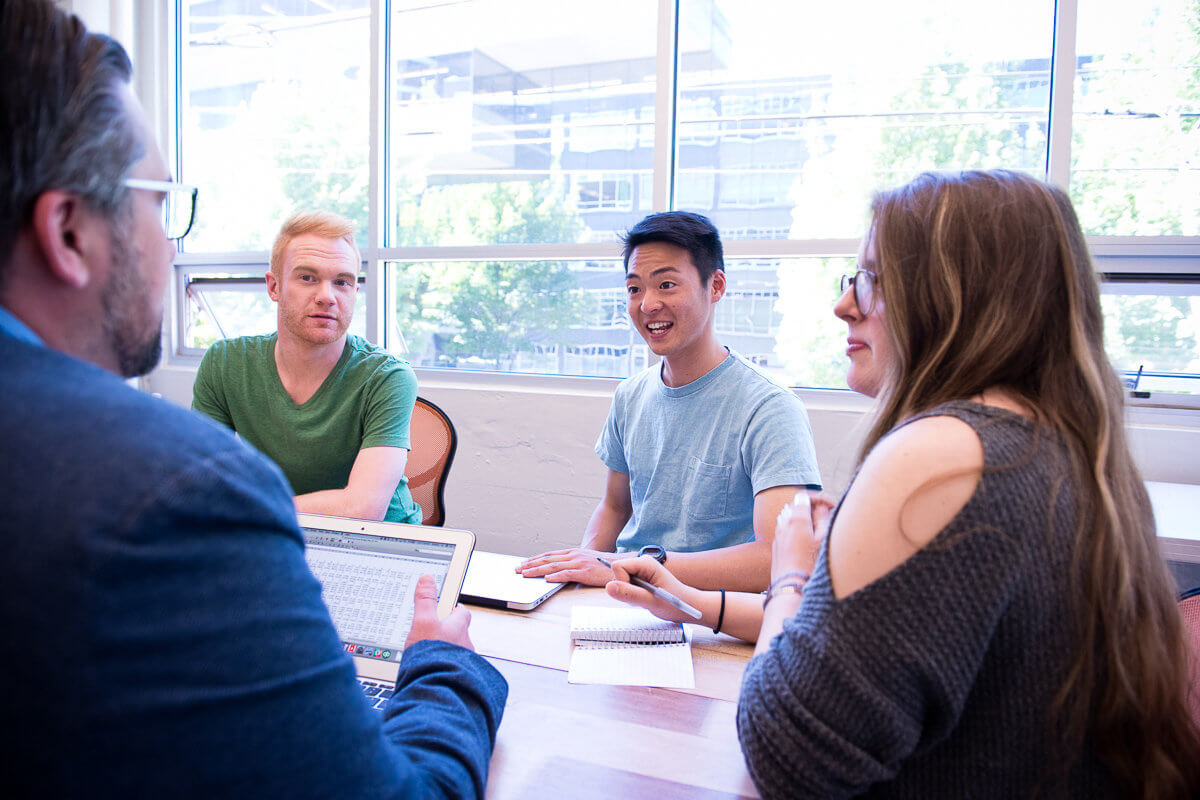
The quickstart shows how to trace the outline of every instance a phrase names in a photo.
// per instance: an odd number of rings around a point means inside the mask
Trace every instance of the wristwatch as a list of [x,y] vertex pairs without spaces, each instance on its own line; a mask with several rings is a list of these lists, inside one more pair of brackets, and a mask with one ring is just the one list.
[[654,544],[642,546],[638,552],[638,556],[651,556],[661,564],[665,564],[667,557],[667,553],[662,546]]

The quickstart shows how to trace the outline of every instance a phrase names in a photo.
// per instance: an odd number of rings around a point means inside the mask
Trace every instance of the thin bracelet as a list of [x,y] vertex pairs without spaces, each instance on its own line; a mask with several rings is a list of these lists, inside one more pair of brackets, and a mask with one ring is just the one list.
[[788,571],[782,574],[772,581],[767,590],[767,594],[771,593],[776,586],[782,583],[789,578],[795,578],[802,584],[808,581],[811,576],[809,572],[800,569]]
[[803,589],[806,582],[789,582],[772,586],[765,594],[763,602],[763,609],[765,610],[769,602],[780,593],[786,591],[790,591],[798,596],[802,597]]
[[723,619],[725,611],[726,597],[726,590],[722,588],[719,590],[721,594],[721,603],[716,625],[713,629],[713,634],[719,634],[723,623]]

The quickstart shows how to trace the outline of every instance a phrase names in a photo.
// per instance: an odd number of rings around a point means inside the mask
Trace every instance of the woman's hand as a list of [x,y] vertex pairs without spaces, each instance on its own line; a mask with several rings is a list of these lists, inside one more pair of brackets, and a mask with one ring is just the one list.
[[834,502],[830,496],[821,493],[802,491],[797,493],[791,502],[782,509],[778,517],[772,548],[771,578],[773,582],[786,573],[794,571],[812,572],[821,541],[827,533]]
[[636,576],[670,593],[694,606],[698,606],[704,593],[679,581],[667,568],[650,556],[611,562],[616,578],[605,586],[607,594],[615,599],[645,608],[660,618],[672,621],[694,623],[698,621],[647,591],[628,582],[630,576]]

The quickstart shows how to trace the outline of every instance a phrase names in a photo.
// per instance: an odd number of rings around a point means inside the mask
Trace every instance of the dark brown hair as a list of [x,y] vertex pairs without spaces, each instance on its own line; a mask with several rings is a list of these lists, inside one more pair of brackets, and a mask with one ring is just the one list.
[[690,259],[700,275],[702,285],[707,286],[716,270],[724,271],[723,247],[718,231],[708,218],[696,213],[684,211],[669,211],[652,214],[644,218],[628,231],[624,238],[623,260],[626,275],[630,258],[636,248],[640,245],[659,242],[671,244],[687,251]]
[[128,204],[129,191],[123,186],[123,178],[144,154],[144,146],[125,105],[122,88],[129,83],[133,69],[123,47],[105,35],[88,32],[78,18],[60,11],[51,0],[0,0],[0,147],[0,289],[17,234],[29,223],[36,198],[52,188],[77,193],[87,204],[111,219]]
[[1188,712],[1189,656],[1177,604],[1158,544],[1147,492],[1125,441],[1123,389],[1104,352],[1098,284],[1076,215],[1064,191],[1021,173],[1003,171],[923,174],[907,185],[876,195],[871,226],[888,335],[894,356],[881,393],[879,414],[867,437],[864,454],[903,419],[951,400],[973,397],[992,387],[1007,390],[1064,439],[1080,497],[1070,592],[1079,625],[1076,654],[1051,715],[1064,747],[1078,754],[1088,742],[1126,791],[1137,798],[1189,796],[1200,771],[1200,740]]

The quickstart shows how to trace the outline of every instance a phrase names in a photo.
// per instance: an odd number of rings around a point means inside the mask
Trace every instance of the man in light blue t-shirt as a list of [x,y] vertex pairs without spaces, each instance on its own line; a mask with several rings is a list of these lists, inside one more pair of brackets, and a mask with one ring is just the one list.
[[821,489],[809,420],[800,400],[719,343],[714,330],[715,308],[727,288],[719,234],[707,218],[687,212],[667,212],[646,217],[626,236],[624,253],[629,318],[662,362],[620,383],[595,450],[608,469],[605,494],[590,519],[580,547],[541,554],[523,562],[518,571],[527,576],[604,586],[614,574],[595,557],[616,551],[623,557],[653,554],[681,580],[696,587],[759,591],[768,585],[775,521],[781,509],[802,488]]

